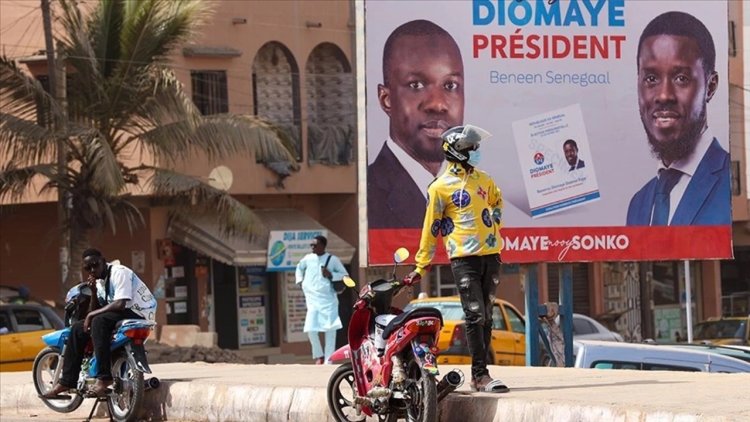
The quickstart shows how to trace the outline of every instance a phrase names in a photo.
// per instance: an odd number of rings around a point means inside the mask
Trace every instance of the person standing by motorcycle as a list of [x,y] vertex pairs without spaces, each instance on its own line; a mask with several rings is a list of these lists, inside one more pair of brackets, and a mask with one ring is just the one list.
[[91,392],[97,396],[106,395],[108,388],[113,382],[111,371],[111,354],[110,345],[113,331],[117,322],[126,319],[154,319],[157,303],[147,286],[131,269],[117,262],[107,263],[101,251],[90,247],[83,252],[82,270],[87,276],[86,282],[96,299],[90,301],[89,311],[84,319],[76,322],[71,326],[71,332],[64,349],[62,374],[58,382],[50,391],[43,395],[44,398],[54,398],[60,394],[76,387],[86,345],[90,338],[93,342],[97,364],[97,382],[91,387]]
[[500,381],[491,377],[487,368],[492,325],[492,304],[499,281],[500,257],[502,242],[500,235],[503,202],[500,190],[488,174],[476,168],[480,158],[479,150],[480,142],[491,135],[477,126],[467,125],[450,128],[441,135],[443,151],[449,164],[443,173],[435,179],[428,188],[428,202],[424,220],[419,250],[415,257],[416,267],[403,281],[409,285],[418,282],[425,273],[434,256],[438,236],[442,235],[451,263],[451,267],[466,318],[466,334],[472,361],[472,374],[471,387],[476,391],[505,393],[510,389]]
[[[301,285],[306,301],[307,312],[303,331],[307,333],[312,347],[312,355],[316,364],[327,363],[334,351],[336,331],[343,327],[338,312],[338,299],[332,283],[336,281],[341,281],[348,273],[338,257],[326,252],[327,238],[319,234],[311,242],[312,252],[301,259],[296,268],[296,283]],[[325,333],[325,353],[321,345],[319,335],[320,331]]]

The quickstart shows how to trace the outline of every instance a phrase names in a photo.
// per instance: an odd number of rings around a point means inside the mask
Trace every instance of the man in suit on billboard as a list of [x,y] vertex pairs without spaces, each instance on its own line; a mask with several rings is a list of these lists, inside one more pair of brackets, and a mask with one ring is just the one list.
[[628,210],[626,225],[731,225],[729,155],[710,132],[707,122],[707,105],[717,90],[719,79],[715,67],[716,52],[711,34],[702,22],[689,14],[674,11],[662,14],[651,21],[641,35],[638,46],[638,94],[640,115],[652,152],[659,161],[657,175],[632,197]]
[[464,70],[460,51],[456,42],[444,29],[430,21],[416,20],[401,25],[392,32],[385,43],[383,55],[383,83],[378,85],[378,97],[380,105],[389,118],[389,136],[374,162],[368,166],[367,179],[368,228],[421,228],[426,206],[426,188],[441,169],[444,159],[440,135],[449,128],[462,124],[464,105]]
[[570,166],[569,171],[580,169],[585,167],[585,162],[578,157],[578,150],[577,143],[572,139],[567,139],[563,145],[563,149],[566,160]]

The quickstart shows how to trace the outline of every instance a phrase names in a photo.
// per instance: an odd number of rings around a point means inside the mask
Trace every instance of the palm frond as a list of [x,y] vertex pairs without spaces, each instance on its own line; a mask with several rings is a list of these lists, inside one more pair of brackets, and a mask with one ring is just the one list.
[[[138,97],[141,101],[133,102],[133,108],[127,113],[122,115],[122,119],[118,120],[115,125],[132,136],[124,139],[126,143],[118,144],[117,149],[125,148],[130,143],[137,141],[140,135],[162,125],[180,121],[185,125],[185,130],[194,131],[200,123],[202,117],[193,102],[185,93],[182,85],[170,69],[155,67],[150,70],[151,82],[148,92],[141,93]],[[177,140],[187,142],[187,139]]]
[[0,102],[3,106],[3,112],[14,115],[21,119],[32,120],[36,119],[37,113],[37,105],[44,104],[48,106],[52,117],[59,116],[60,109],[53,97],[46,92],[38,80],[21,70],[13,60],[3,55],[0,55]]
[[153,168],[149,182],[157,196],[166,198],[174,214],[184,217],[199,215],[210,215],[216,217],[221,228],[226,234],[259,234],[262,230],[259,217],[250,209],[225,192],[214,188],[195,177],[160,168]]
[[100,229],[107,227],[115,234],[117,226],[116,222],[119,218],[125,220],[131,233],[139,226],[144,224],[144,219],[139,209],[135,206],[127,195],[118,196],[92,195],[84,191],[74,191],[72,198],[73,208],[77,211],[71,215],[73,227],[92,228]]
[[164,60],[173,48],[194,36],[198,28],[205,23],[210,14],[209,3],[201,0],[142,0],[137,2],[129,1],[125,2],[123,18],[123,28],[121,36],[121,48],[124,61],[122,71],[127,72],[135,66],[150,64],[156,60]]
[[167,56],[176,46],[192,37],[207,15],[206,3],[199,0],[143,0],[136,2],[131,1],[125,2],[120,40],[120,60],[116,68],[116,79],[122,81],[111,97],[113,102],[127,101],[126,88],[141,80],[141,76],[149,72],[152,66],[166,63]]
[[92,23],[98,16],[98,8],[90,13],[91,17],[87,21],[80,9],[78,2],[74,0],[60,0],[61,15],[59,19],[62,24],[64,30],[60,32],[59,38],[63,45],[63,51],[59,53],[64,55],[67,68],[69,114],[73,119],[90,120],[96,120],[108,111],[106,90],[107,82],[102,73],[101,68],[107,64],[107,58],[98,57],[94,45],[95,39],[92,32],[97,30]]
[[225,114],[219,115],[205,116],[194,131],[190,124],[182,121],[159,126],[145,133],[139,137],[155,156],[169,163],[184,159],[197,152],[201,152],[210,160],[222,159],[238,154],[252,154],[257,160],[269,162],[279,161],[288,162],[293,169],[298,168],[292,152],[285,144],[290,144],[289,140],[284,138],[283,132],[262,119],[255,116]]
[[82,168],[81,172],[87,174],[87,178],[92,190],[103,193],[107,196],[114,196],[121,193],[125,185],[121,166],[116,155],[107,140],[100,136],[94,136],[82,140],[81,147],[84,154],[84,158],[81,163]]
[[54,155],[56,146],[54,133],[32,121],[21,118],[15,115],[0,112],[0,156],[5,157],[12,161],[23,163],[30,163],[48,160],[51,160]]
[[12,161],[4,165],[0,170],[0,200],[9,200],[13,202],[20,200],[32,185],[33,179],[37,176],[43,176],[49,181],[53,182],[58,180],[57,173],[57,167],[53,164],[40,164],[28,166],[17,166]]
[[94,47],[95,56],[100,63],[101,73],[104,78],[109,78],[113,73],[120,55],[121,48],[120,39],[124,18],[124,13],[125,1],[121,0],[101,0],[99,6],[93,14],[89,24],[89,31]]

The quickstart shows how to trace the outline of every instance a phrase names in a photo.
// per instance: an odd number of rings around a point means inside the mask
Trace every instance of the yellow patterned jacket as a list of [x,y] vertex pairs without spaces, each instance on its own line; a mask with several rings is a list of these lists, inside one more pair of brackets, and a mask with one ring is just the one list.
[[498,254],[502,248],[500,233],[502,225],[502,193],[488,174],[478,169],[474,169],[469,173],[459,164],[450,162],[445,171],[431,183],[428,189],[428,202],[421,237],[419,250],[415,258],[417,272],[423,277],[435,253],[438,235],[442,235],[449,258]]

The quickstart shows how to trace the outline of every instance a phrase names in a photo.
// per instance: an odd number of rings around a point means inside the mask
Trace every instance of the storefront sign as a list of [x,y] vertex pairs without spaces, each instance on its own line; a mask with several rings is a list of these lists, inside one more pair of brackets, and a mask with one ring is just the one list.
[[285,329],[284,336],[286,342],[303,342],[307,340],[307,335],[303,331],[306,314],[307,310],[304,295],[300,286],[295,283],[295,274],[292,272],[286,272],[282,274],[284,298]]
[[267,329],[266,310],[264,296],[239,296],[239,307],[238,311],[239,327],[239,345],[263,344],[267,342],[267,338],[266,333]]
[[267,262],[267,271],[271,272],[286,271],[295,271],[297,263],[307,254],[312,252],[310,245],[315,236],[322,235],[327,237],[327,230],[306,230],[304,231],[271,231],[269,235]]

